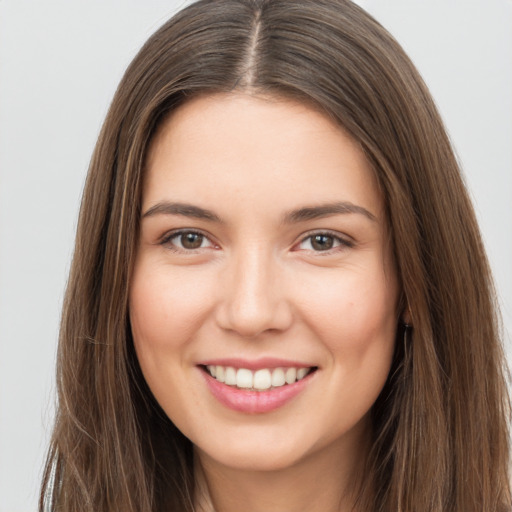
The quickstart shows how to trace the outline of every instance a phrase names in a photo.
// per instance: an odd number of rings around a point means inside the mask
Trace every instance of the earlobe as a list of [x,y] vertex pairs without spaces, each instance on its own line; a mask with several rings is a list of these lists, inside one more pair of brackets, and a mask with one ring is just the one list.
[[401,316],[401,321],[402,321],[404,325],[411,327],[412,327],[412,317],[411,312],[409,306],[406,306]]

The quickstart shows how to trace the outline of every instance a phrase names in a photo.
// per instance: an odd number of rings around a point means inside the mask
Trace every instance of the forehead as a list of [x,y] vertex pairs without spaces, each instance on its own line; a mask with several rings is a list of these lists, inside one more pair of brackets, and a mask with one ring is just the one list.
[[378,215],[382,208],[382,201],[374,174],[358,144],[338,125],[309,105],[281,98],[257,96],[237,93],[201,96],[184,104],[165,120],[151,143],[147,159],[143,202],[147,205],[169,194],[175,200],[190,200],[191,193],[197,201],[209,203],[230,197],[230,201],[247,201],[270,200],[272,205],[295,207],[297,201],[311,203],[345,200],[363,204]]

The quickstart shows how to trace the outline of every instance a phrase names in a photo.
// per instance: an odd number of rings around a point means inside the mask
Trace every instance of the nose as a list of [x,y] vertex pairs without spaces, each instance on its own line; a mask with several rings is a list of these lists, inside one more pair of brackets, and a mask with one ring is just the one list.
[[254,338],[266,332],[277,332],[286,330],[292,322],[293,317],[291,305],[287,299],[282,275],[279,267],[270,255],[258,250],[246,251],[231,260],[225,269],[224,278],[220,284],[222,288],[220,292],[221,299],[217,309],[217,323],[224,330],[234,332],[245,338]]

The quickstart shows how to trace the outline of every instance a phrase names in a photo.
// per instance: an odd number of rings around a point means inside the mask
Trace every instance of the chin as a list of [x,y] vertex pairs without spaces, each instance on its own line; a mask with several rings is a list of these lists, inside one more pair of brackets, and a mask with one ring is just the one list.
[[263,448],[259,444],[247,443],[245,440],[239,450],[236,446],[228,449],[224,448],[206,452],[197,447],[194,448],[201,462],[208,464],[208,461],[215,461],[215,463],[237,471],[260,472],[272,472],[285,470],[298,465],[305,455],[299,450],[285,450],[281,449],[275,444],[267,446]]
[[360,441],[366,439],[368,417],[364,418],[351,428],[341,429],[336,432],[334,428],[328,433],[315,431],[312,425],[301,425],[298,417],[294,428],[289,426],[281,429],[272,428],[244,429],[240,428],[239,432],[227,434],[222,439],[198,440],[199,444],[194,443],[196,453],[204,464],[218,464],[237,471],[272,472],[294,468],[298,468],[304,463],[309,464],[326,456],[330,458],[345,457],[361,446]]

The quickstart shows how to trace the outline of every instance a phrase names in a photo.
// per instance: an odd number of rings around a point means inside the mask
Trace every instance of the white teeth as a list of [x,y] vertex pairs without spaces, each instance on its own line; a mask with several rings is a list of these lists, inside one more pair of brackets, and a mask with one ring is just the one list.
[[225,370],[223,366],[216,365],[216,379],[221,382],[224,382],[225,380]]
[[281,368],[276,368],[272,373],[271,383],[273,387],[279,387],[284,385],[286,381],[285,380],[285,374],[283,369]]
[[297,380],[300,380],[304,378],[308,372],[308,368],[301,368],[297,370]]
[[236,385],[237,381],[236,370],[232,367],[226,367],[225,374],[225,378],[224,382],[229,385]]
[[296,380],[297,372],[296,368],[290,367],[291,368],[287,368],[285,375],[285,380],[287,384],[291,384],[295,382]]
[[266,369],[257,370],[254,374],[254,378],[253,387],[258,390],[262,390],[271,388],[272,383],[272,379],[271,375],[270,370]]
[[251,389],[261,391],[279,387],[301,380],[310,373],[311,368],[307,367],[302,367],[298,368],[294,367],[269,369],[260,369],[254,372],[248,369],[242,368],[236,369],[233,367],[226,367],[218,365],[208,365],[206,368],[212,377],[219,381],[231,386],[235,386],[244,389]]
[[253,388],[253,374],[251,370],[240,368],[242,369],[238,369],[236,376],[236,383],[237,387],[242,388]]

